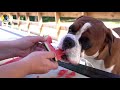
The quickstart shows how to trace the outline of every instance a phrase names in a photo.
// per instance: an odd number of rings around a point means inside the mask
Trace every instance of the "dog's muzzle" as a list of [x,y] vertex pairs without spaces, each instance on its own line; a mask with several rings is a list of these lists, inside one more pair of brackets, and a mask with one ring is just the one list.
[[65,55],[61,58],[65,61],[67,61],[73,64],[78,64],[80,60],[81,46],[79,43],[79,42],[75,35],[71,34],[68,34],[62,38],[58,46],[58,48],[62,49],[63,50],[64,50]]
[[68,37],[65,37],[65,39],[63,41],[62,49],[64,50],[72,48],[75,46],[75,42],[72,38]]

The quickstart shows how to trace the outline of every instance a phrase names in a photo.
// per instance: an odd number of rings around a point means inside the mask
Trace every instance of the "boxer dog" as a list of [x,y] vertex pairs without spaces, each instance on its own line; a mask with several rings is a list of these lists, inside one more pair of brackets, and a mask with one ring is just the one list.
[[119,38],[120,33],[119,28],[116,28],[115,31],[106,27],[103,22],[97,19],[90,17],[86,16],[82,16],[78,18],[77,18],[69,28],[68,32],[60,41],[58,47],[59,48],[63,50],[64,50],[65,54],[63,57],[63,60],[73,64],[80,64],[81,60],[81,58],[84,58],[90,62],[96,68],[108,72],[116,74],[120,74],[120,36]]

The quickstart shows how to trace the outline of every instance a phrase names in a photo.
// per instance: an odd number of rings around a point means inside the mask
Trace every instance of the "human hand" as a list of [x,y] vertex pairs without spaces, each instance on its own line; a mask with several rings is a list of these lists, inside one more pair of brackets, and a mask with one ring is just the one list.
[[21,57],[24,57],[31,53],[31,52],[36,51],[41,51],[45,50],[43,46],[37,42],[44,42],[45,40],[45,38],[40,36],[27,36],[16,40],[13,40],[12,43],[14,43],[14,47],[17,52],[17,55]]
[[23,61],[25,61],[25,62],[29,67],[29,73],[27,74],[43,74],[48,72],[53,69],[57,69],[58,67],[58,63],[56,62],[50,61],[50,59],[55,57],[55,54],[53,52],[43,51],[37,51],[33,52],[27,56],[23,58],[22,62]]

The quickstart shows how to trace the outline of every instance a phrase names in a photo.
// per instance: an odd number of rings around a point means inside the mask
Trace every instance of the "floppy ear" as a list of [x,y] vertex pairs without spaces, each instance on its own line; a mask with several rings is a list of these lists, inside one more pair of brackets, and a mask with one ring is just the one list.
[[76,20],[85,16],[83,15],[77,18],[76,19]]
[[113,37],[112,33],[110,29],[105,30],[107,31],[105,41],[108,45],[109,53],[110,56],[111,54],[111,48],[112,44],[114,41],[114,35]]

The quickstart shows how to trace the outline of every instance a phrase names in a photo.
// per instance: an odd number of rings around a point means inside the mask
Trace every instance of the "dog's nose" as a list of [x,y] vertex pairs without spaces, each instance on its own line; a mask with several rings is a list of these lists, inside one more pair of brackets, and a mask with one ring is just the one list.
[[66,37],[63,41],[62,49],[64,50],[69,49],[75,46],[75,41],[69,37]]

